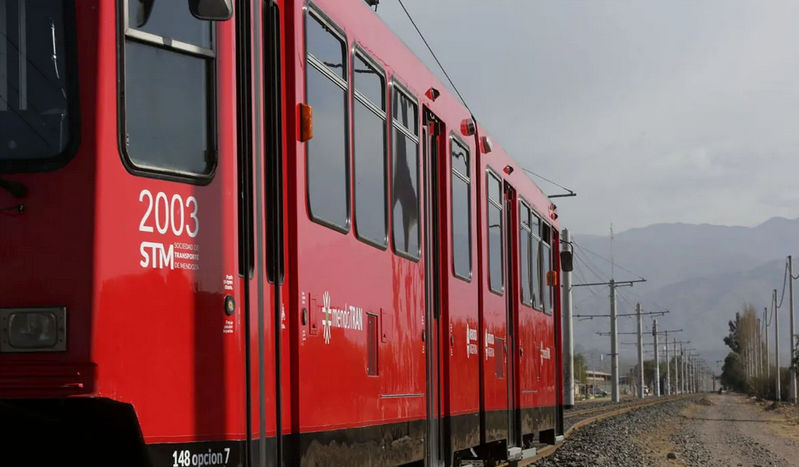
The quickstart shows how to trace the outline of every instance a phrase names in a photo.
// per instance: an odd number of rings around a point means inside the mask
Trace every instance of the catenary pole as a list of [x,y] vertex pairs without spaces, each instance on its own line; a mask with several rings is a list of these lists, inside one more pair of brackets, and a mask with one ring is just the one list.
[[666,366],[666,372],[665,389],[664,394],[668,396],[671,394],[670,369],[669,355],[668,340],[668,331],[664,331],[664,342],[665,346],[664,347]]
[[617,309],[616,302],[616,288],[614,279],[612,277],[609,285],[610,293],[611,347],[612,398],[612,402],[619,402],[619,388],[618,359]]
[[657,320],[654,318],[653,323],[654,351],[655,380],[654,383],[655,387],[654,392],[655,397],[660,397],[660,383],[659,364],[658,341],[657,324]]
[[641,307],[640,303],[636,303],[637,325],[637,330],[638,362],[638,370],[639,388],[638,395],[642,400],[644,397],[644,370],[643,347],[643,332],[641,311]]
[[770,369],[770,358],[769,351],[770,353],[769,340],[769,318],[768,307],[764,307],[765,337],[765,349],[766,371],[766,376],[770,377],[771,374]]
[[685,363],[685,359],[684,354],[683,345],[681,342],[680,347],[680,364],[682,391],[684,394],[686,391],[686,382]]
[[[565,372],[564,405],[571,408],[574,404],[575,391],[574,368],[573,315],[571,277],[571,271],[563,271],[562,276],[562,293],[564,317],[563,321],[564,349],[564,361],[566,365]],[[564,245],[564,251],[572,251],[572,246],[570,240],[570,233],[565,227],[562,231],[562,238]]]
[[777,306],[777,290],[773,288],[774,321],[775,327],[775,395],[776,401],[781,401],[780,375],[779,346],[779,318]]
[[673,341],[674,368],[674,374],[675,380],[673,393],[677,394],[680,392],[679,379],[678,362],[676,337]]
[[793,284],[792,267],[792,256],[788,255],[788,271],[789,293],[790,328],[790,334],[789,345],[790,351],[789,355],[790,379],[790,386],[789,399],[792,404],[796,404],[797,400],[796,368],[794,364],[794,359],[796,355],[795,348],[795,334]]

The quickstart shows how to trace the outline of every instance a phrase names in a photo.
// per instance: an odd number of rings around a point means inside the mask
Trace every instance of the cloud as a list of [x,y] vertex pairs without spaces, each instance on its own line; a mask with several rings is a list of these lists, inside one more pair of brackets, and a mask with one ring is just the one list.
[[[799,114],[799,61],[797,57],[799,2],[769,2],[768,6],[743,0],[692,2],[618,1],[593,2],[554,2],[451,0],[408,0],[404,1],[482,123],[511,155],[528,167],[577,190],[579,198],[559,201],[562,221],[576,231],[601,234],[612,220],[618,229],[675,221],[754,225],[771,216],[799,217],[799,209],[791,201],[799,198],[794,175],[799,167],[799,133],[795,129]],[[378,13],[430,67],[433,63],[395,2],[382,2]],[[541,182],[544,191],[556,189]]]

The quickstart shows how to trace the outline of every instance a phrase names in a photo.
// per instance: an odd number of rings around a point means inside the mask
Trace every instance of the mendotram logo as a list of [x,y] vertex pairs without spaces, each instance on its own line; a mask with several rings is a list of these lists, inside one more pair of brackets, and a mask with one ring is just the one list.
[[346,306],[343,308],[335,308],[331,306],[331,300],[329,292],[326,291],[323,295],[322,314],[322,319],[323,333],[325,344],[329,344],[331,339],[331,331],[333,327],[352,330],[363,331],[363,308],[352,306]]

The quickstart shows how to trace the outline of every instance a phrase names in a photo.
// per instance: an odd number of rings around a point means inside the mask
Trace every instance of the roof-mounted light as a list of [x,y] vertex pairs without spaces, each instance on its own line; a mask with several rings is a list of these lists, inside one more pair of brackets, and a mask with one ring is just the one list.
[[434,102],[440,95],[440,91],[433,87],[431,87],[425,92],[425,96],[429,99]]
[[476,132],[476,125],[473,119],[469,118],[468,119],[464,119],[461,123],[460,129],[463,136],[473,136]]
[[481,138],[481,149],[482,153],[486,154],[492,152],[493,148],[493,143],[492,141],[489,137],[485,136]]

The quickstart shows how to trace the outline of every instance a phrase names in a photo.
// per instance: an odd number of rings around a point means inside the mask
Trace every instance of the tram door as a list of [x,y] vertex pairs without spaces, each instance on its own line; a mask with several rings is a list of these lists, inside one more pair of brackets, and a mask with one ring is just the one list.
[[441,267],[440,204],[442,199],[440,184],[440,167],[442,150],[444,141],[441,121],[425,108],[422,132],[424,182],[424,201],[425,227],[424,245],[426,302],[425,329],[427,416],[426,458],[428,466],[443,466],[445,455],[442,415],[441,335]]
[[515,291],[516,275],[518,264],[516,251],[519,227],[517,223],[519,217],[515,191],[507,182],[504,187],[505,219],[505,237],[504,248],[506,284],[506,328],[507,364],[508,418],[508,447],[516,447],[521,445],[521,438],[518,384],[518,370],[521,349],[518,343],[517,328],[518,322],[517,317],[518,311]]

